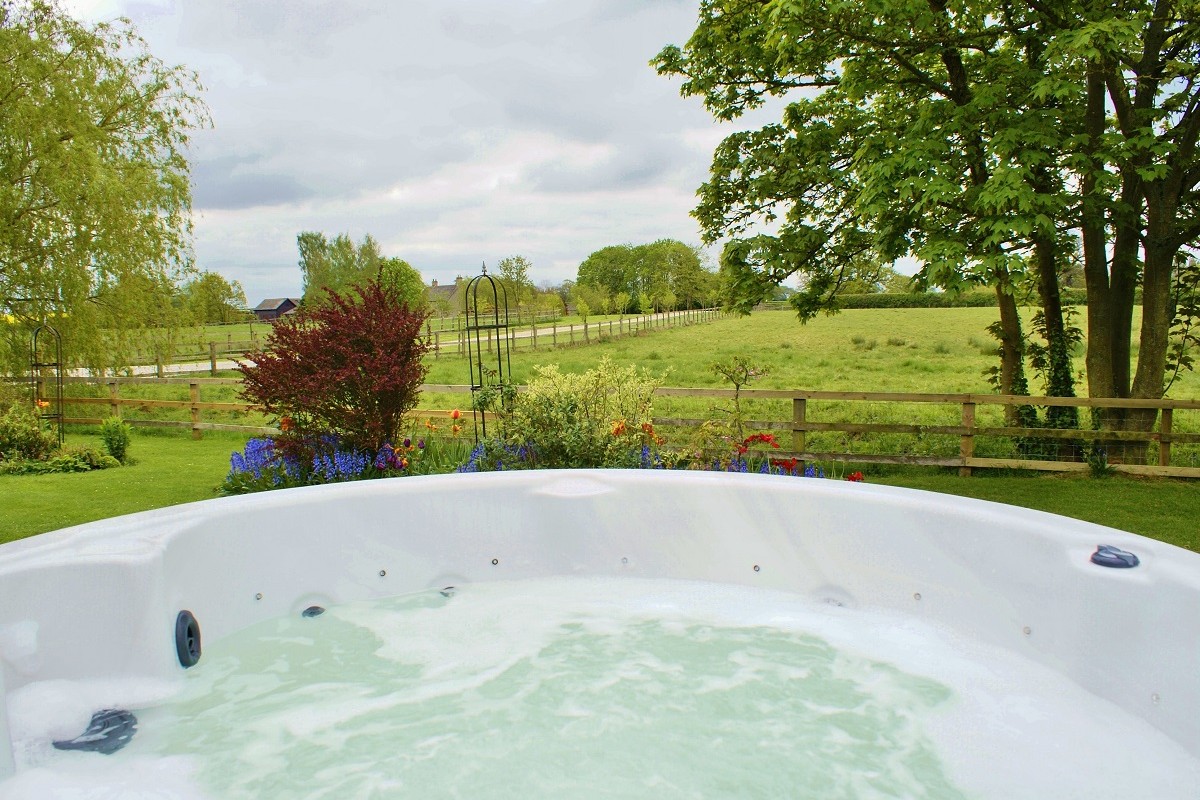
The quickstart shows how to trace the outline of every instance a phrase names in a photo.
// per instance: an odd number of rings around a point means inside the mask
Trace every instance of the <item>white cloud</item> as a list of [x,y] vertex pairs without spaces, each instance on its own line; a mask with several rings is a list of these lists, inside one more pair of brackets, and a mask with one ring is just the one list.
[[292,296],[301,290],[294,237],[303,229],[376,236],[388,254],[406,258],[429,279],[449,280],[516,252],[532,259],[536,281],[571,279],[578,263],[599,246],[669,237],[697,243],[699,232],[689,213],[716,143],[732,129],[712,123],[697,100],[678,97],[678,84],[657,76],[647,63],[664,44],[684,42],[694,26],[697,3],[680,0],[444,0],[438,1],[292,0],[286,4],[239,0],[74,0],[65,5],[86,20],[128,15],[162,60],[194,68],[206,86],[215,128],[194,135],[193,164],[197,265],[242,281],[252,302],[261,296]]

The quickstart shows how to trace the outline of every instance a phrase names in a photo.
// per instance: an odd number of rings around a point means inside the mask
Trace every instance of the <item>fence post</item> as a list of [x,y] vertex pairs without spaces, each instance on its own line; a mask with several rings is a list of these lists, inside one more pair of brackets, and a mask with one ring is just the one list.
[[199,427],[200,419],[200,411],[198,404],[200,400],[199,391],[199,384],[195,382],[189,382],[189,394],[191,405],[190,410],[191,414],[192,432],[192,438],[197,440],[202,438],[202,432]]
[[537,332],[538,328],[536,314],[531,325],[531,346],[533,350],[537,350]]
[[557,347],[557,319],[552,322],[552,346]]
[[1159,439],[1159,466],[1165,467],[1170,466],[1170,456],[1171,438],[1173,415],[1173,409],[1169,407],[1164,407],[1161,411],[1161,419]]
[[970,477],[973,469],[964,462],[973,457],[974,451],[974,439],[976,404],[972,402],[963,402],[962,407],[961,418],[962,426],[966,429],[960,438],[960,457],[964,463],[959,468],[959,477]]
[[440,331],[433,333],[433,349],[435,361],[438,358],[440,350]]
[[[806,399],[801,397],[793,397],[793,415],[792,448],[795,453],[799,454],[804,452],[806,447],[806,432],[801,426],[806,422]],[[798,466],[802,473],[805,466],[804,460],[800,460]]]
[[211,341],[208,343],[209,347],[210,374],[213,378],[217,376],[217,368],[216,345],[216,341]]
[[156,355],[156,376],[160,379],[164,377],[164,361],[162,355]]
[[119,382],[115,379],[108,381],[110,401],[110,416],[121,418],[121,406],[119,396]]

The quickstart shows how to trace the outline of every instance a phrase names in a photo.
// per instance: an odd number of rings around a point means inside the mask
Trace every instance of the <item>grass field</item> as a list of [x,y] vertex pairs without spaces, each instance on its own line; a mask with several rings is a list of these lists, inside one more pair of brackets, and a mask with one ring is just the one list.
[[[990,392],[983,370],[995,364],[994,345],[985,328],[995,317],[995,308],[853,310],[800,325],[790,312],[767,312],[582,346],[513,353],[513,380],[524,383],[538,364],[558,364],[565,371],[587,370],[605,355],[619,364],[636,364],[662,376],[665,386],[721,387],[709,365],[741,355],[769,368],[769,374],[752,387],[864,391],[931,392]],[[228,468],[228,453],[241,447],[247,436],[210,433],[196,443],[184,434],[138,432],[133,452],[137,466],[88,474],[35,477],[0,476],[0,542],[119,513],[211,497]],[[1200,483],[1164,480],[1018,475],[992,471],[965,480],[943,470],[866,466],[867,480],[1018,504],[1112,525],[1200,551],[1195,519],[1200,512]],[[956,424],[957,406],[884,406],[878,403],[810,403],[809,418]],[[462,384],[469,382],[466,361],[444,356],[430,362],[429,383]],[[714,402],[688,398],[659,398],[655,413],[668,416],[705,416]],[[123,386],[122,395],[162,399],[187,397],[185,386]],[[912,452],[935,453],[957,447],[952,437],[927,437],[921,442],[910,437],[902,444]],[[788,419],[787,401],[759,401],[746,404],[752,416],[767,419]],[[851,449],[862,444],[838,434],[810,435],[811,449]],[[425,395],[422,408],[466,408],[470,401],[464,394]],[[266,422],[258,413],[205,413],[205,420],[254,425]],[[1187,372],[1171,391],[1173,397],[1200,397],[1200,376]],[[205,401],[237,401],[235,386],[205,388]],[[1200,430],[1199,413],[1177,414],[1176,430]],[[137,418],[184,417],[177,412],[153,409],[129,414]],[[1076,358],[1081,395],[1086,389],[1081,351]],[[94,387],[91,393],[102,397],[103,387]],[[81,431],[72,438],[88,439]]]

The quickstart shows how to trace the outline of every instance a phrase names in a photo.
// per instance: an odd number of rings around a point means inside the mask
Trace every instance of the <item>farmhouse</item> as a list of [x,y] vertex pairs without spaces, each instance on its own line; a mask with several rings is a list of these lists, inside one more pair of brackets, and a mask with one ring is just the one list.
[[273,320],[293,311],[299,307],[301,300],[297,298],[268,298],[259,303],[252,311],[259,320],[268,321]]

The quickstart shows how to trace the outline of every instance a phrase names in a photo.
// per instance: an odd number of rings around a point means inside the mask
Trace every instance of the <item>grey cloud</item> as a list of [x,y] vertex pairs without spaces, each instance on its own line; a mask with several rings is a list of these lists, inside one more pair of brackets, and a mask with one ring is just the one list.
[[[679,99],[676,85],[656,75],[647,63],[665,44],[685,42],[696,22],[696,0],[437,0],[286,0],[178,0],[150,14],[131,1],[124,7],[161,59],[195,68],[205,85],[216,128],[194,133],[194,195],[198,210],[237,209],[237,214],[212,214],[197,220],[197,261],[243,281],[248,293],[278,296],[298,291],[294,235],[308,229],[376,235],[388,251],[411,259],[430,278],[474,273],[479,261],[522,252],[535,261],[538,279],[572,277],[573,266],[601,245],[666,236],[694,240],[693,192],[706,173],[709,155],[682,146],[682,133],[712,126],[699,101]],[[548,153],[596,152],[605,145],[614,151],[599,163],[551,162],[527,150],[544,142]],[[504,174],[504,185],[494,189],[444,186],[444,180],[485,180],[488,173]],[[391,196],[386,189],[432,186],[429,196]],[[488,162],[512,152],[526,172],[513,176],[515,166]]]
[[527,176],[533,190],[561,193],[625,191],[656,185],[666,178],[678,175],[688,164],[688,155],[668,141],[647,142],[622,142],[615,145],[615,150],[610,157],[596,163],[583,165],[561,160],[540,167]]
[[301,202],[314,196],[314,190],[303,185],[291,175],[260,171],[256,166],[259,159],[244,161],[230,156],[213,159],[192,161],[193,203],[199,209],[241,209]]

